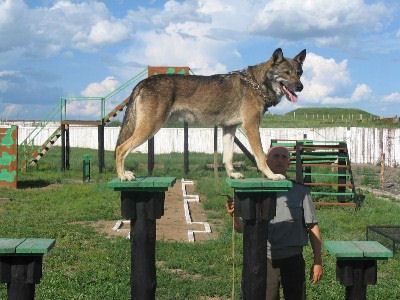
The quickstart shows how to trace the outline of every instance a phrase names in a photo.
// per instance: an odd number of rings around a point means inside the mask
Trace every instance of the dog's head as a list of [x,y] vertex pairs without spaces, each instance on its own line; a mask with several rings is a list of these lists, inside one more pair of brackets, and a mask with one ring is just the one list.
[[306,55],[306,49],[303,50],[297,55],[292,59],[284,58],[283,54],[282,49],[278,48],[274,52],[271,59],[272,67],[268,70],[267,74],[267,78],[271,84],[272,88],[278,97],[285,95],[288,100],[292,102],[297,102],[297,96],[295,92],[299,92],[303,90],[303,85],[300,80],[300,78],[303,72],[302,65],[305,59]]

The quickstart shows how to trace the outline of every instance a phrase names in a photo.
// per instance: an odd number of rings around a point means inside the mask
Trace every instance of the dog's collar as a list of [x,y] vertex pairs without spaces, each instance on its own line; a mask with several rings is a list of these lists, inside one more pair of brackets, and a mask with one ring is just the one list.
[[249,85],[256,91],[258,92],[263,99],[265,104],[264,107],[264,113],[265,113],[270,105],[269,101],[268,103],[269,98],[266,92],[260,85],[246,69],[245,70],[235,71],[230,72],[230,74],[234,74],[239,75],[240,79],[241,79]]

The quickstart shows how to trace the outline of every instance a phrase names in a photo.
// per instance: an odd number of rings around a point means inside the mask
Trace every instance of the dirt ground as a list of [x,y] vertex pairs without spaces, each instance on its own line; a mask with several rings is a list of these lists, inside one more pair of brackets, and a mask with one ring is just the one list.
[[[184,204],[182,190],[182,184],[180,180],[178,180],[173,187],[169,189],[166,195],[164,207],[164,216],[156,221],[156,234],[157,240],[188,242],[188,230],[204,230],[204,225],[192,224],[190,225],[186,223],[184,211]],[[124,224],[118,232],[112,229],[118,220],[109,221],[104,220],[89,224],[95,227],[98,232],[111,236],[127,236],[130,228],[129,224]],[[193,222],[207,222],[207,219],[201,205],[202,198],[200,194],[200,203],[190,201],[189,206],[192,219]],[[199,241],[217,238],[212,224],[210,224],[212,233],[195,233],[195,241]],[[197,183],[193,185],[187,185],[187,194],[196,194],[195,188]]]

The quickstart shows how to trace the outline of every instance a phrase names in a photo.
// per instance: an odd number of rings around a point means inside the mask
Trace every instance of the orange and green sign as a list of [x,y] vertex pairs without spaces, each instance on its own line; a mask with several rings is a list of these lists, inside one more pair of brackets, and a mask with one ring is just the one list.
[[17,187],[18,153],[17,155],[18,144],[17,140],[18,132],[18,126],[12,126],[7,128],[0,128],[0,187],[8,187],[15,188]]
[[167,74],[169,75],[174,74],[185,75],[189,75],[189,72],[190,68],[188,67],[162,67],[152,66],[148,66],[148,77],[159,74]]

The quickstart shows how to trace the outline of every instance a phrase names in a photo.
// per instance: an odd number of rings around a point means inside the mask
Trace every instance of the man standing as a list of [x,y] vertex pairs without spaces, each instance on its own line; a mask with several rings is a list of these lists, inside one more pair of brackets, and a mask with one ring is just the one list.
[[[316,284],[321,278],[323,273],[321,253],[321,247],[322,243],[320,231],[317,221],[315,212],[315,208],[311,198],[309,188],[295,182],[292,189],[287,192],[277,192],[276,216],[270,222],[268,228],[267,258],[267,300],[279,300],[279,294],[280,286],[282,285],[284,296],[286,300],[306,300],[305,279],[305,263],[302,253],[303,247],[307,244],[309,238],[313,251],[314,259],[311,274],[311,282]],[[284,147],[277,146],[270,149],[267,155],[267,163],[271,170],[275,173],[286,175],[290,162],[289,151]],[[242,223],[240,218],[234,218],[235,228],[238,231],[242,231]],[[233,216],[234,208],[233,202],[228,202],[227,207],[228,212]]]

